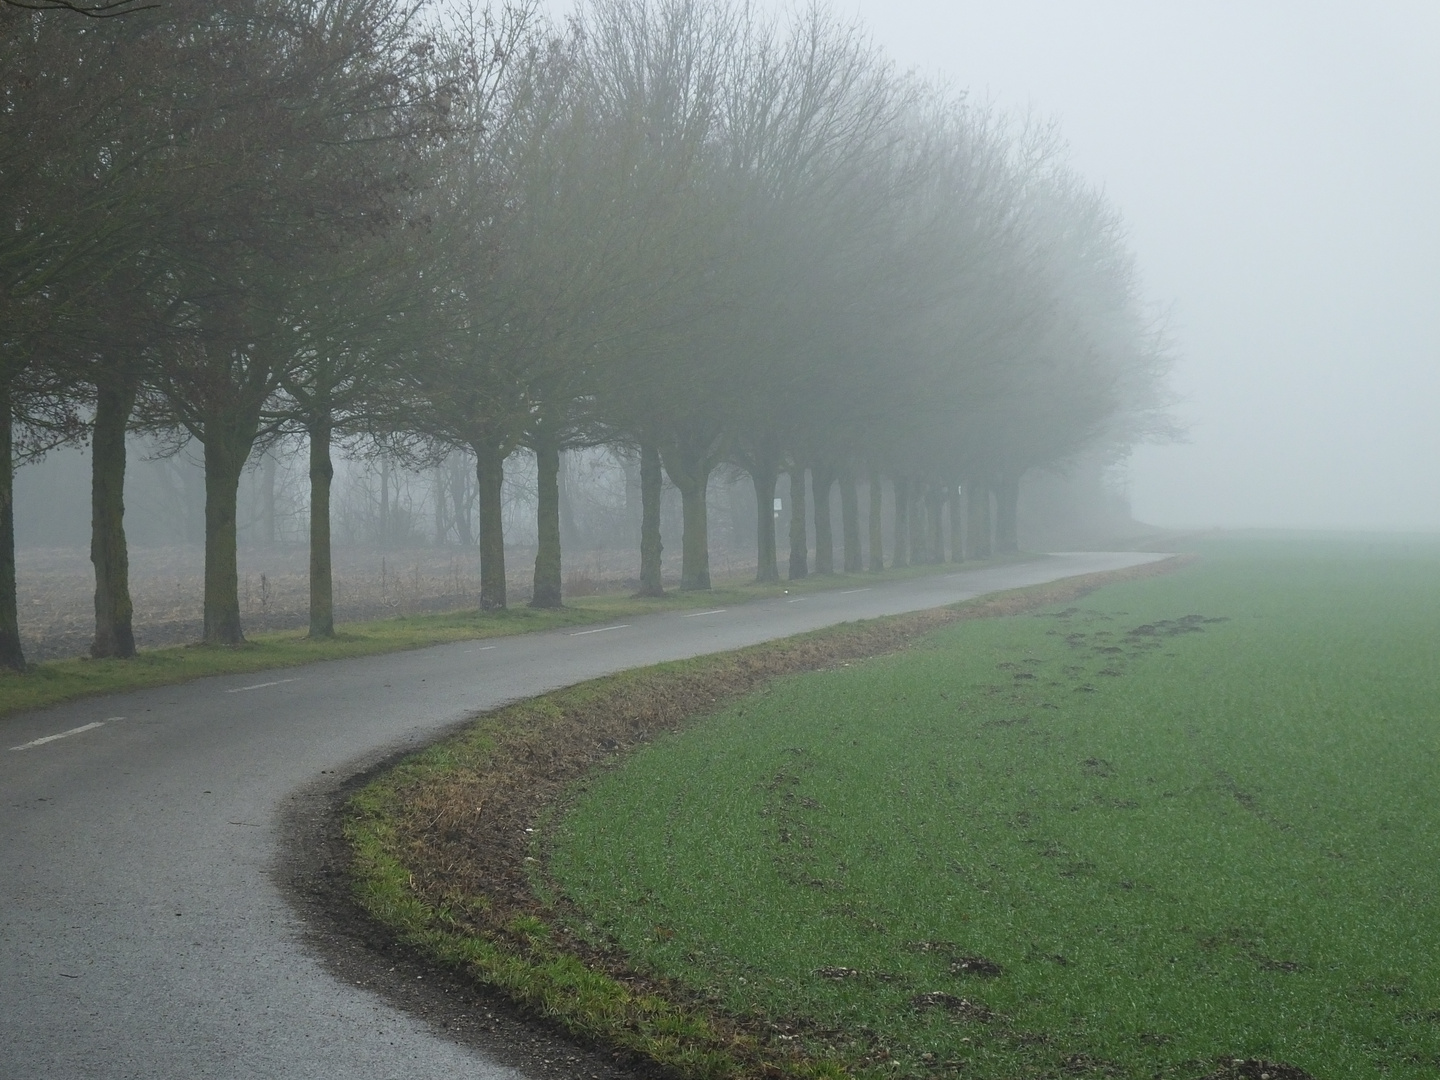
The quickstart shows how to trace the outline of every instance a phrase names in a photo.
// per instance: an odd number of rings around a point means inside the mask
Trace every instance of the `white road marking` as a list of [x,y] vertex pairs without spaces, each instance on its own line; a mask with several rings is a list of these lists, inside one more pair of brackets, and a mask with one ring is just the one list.
[[682,617],[689,618],[722,613],[729,609],[713,609],[713,610],[691,613],[683,615]]
[[471,654],[495,649],[498,646],[492,645],[477,648],[467,651]]
[[11,751],[20,751],[40,746],[58,740],[99,728],[108,722],[123,720],[125,717],[111,717],[104,721],[93,722],[53,735],[43,737],[21,745],[11,747]]
[[570,634],[569,636],[580,636],[598,633],[616,629],[626,628],[631,624],[618,624],[616,625],[576,632]]
[[802,598],[797,598],[785,601],[788,603],[802,602],[807,598],[801,597]]
[[285,684],[300,681],[298,677],[291,678],[266,682],[243,687],[230,689],[225,691],[227,693],[234,693],[243,692]]
[[870,591],[872,587],[865,587],[849,590],[845,590],[838,593],[838,595],[847,595],[865,591]]

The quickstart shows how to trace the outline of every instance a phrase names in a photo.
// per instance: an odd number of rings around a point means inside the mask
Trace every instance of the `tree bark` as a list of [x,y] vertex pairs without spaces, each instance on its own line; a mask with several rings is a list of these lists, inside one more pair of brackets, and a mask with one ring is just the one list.
[[994,490],[996,507],[995,524],[995,545],[997,554],[1012,554],[1018,552],[1018,504],[1019,476],[1005,475],[997,480]]
[[892,483],[894,498],[894,554],[892,560],[892,568],[903,568],[909,565],[910,540],[909,535],[909,480],[899,475],[892,477]]
[[334,472],[331,456],[332,422],[327,415],[309,425],[309,470],[310,492],[309,553],[309,637],[313,639],[328,639],[334,636],[333,579],[331,531],[331,494]]
[[788,578],[794,581],[808,576],[808,557],[807,514],[805,487],[805,470],[802,466],[789,469],[791,513],[789,532],[790,546]]
[[562,606],[562,545],[560,527],[560,457],[558,445],[544,434],[535,439],[533,448],[537,467],[537,553],[535,563],[531,608],[558,608]]
[[0,380],[0,665],[18,671],[26,669],[18,628],[18,599],[15,559],[13,482],[14,476],[13,451],[13,421],[11,389],[8,380]]
[[471,445],[476,457],[477,497],[479,509],[479,542],[481,561],[481,579],[480,610],[502,610],[506,608],[506,591],[502,493],[504,456],[499,447],[489,441],[478,440]]
[[658,449],[653,442],[642,442],[640,452],[641,531],[640,542],[640,596],[663,597],[662,566],[661,507],[663,488],[662,466]]
[[883,541],[883,491],[881,478],[879,472],[872,469],[869,475],[869,563],[870,572],[878,572],[884,570]]
[[972,479],[964,484],[966,500],[966,556],[971,559],[989,559],[992,554],[991,531],[990,492],[988,484]]
[[127,466],[125,436],[137,393],[137,381],[121,377],[98,380],[92,448],[92,521],[91,558],[95,574],[95,633],[90,652],[94,658],[132,658],[135,654],[132,600],[128,583],[128,551],[124,525],[124,484]]
[[816,544],[815,569],[817,574],[834,574],[834,543],[830,495],[835,482],[835,473],[828,465],[811,469],[811,475]]
[[699,455],[683,447],[678,447],[664,458],[665,469],[672,482],[681,493],[683,525],[681,591],[702,591],[711,589],[708,554],[708,511],[706,502],[710,467]]
[[757,523],[757,583],[774,583],[780,580],[777,557],[776,521],[773,507],[778,478],[778,466],[771,461],[752,467],[751,475],[756,497]]
[[855,476],[847,470],[840,476],[840,485],[844,558],[843,566],[846,573],[857,573],[863,570],[864,565],[859,517],[858,485]]
[[223,421],[213,421],[207,425],[204,445],[205,483],[205,552],[203,641],[207,644],[232,645],[244,643],[238,594],[237,534],[237,502],[240,477],[252,443],[229,429],[232,425]]

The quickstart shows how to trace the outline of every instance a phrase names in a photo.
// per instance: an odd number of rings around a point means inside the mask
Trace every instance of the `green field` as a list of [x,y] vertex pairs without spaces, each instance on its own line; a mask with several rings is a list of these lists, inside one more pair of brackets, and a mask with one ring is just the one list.
[[1210,544],[1201,563],[1172,576],[1108,587],[1063,610],[951,625],[901,653],[790,678],[638,751],[621,766],[593,777],[549,836],[549,875],[577,907],[575,930],[619,945],[639,969],[675,978],[734,1013],[794,1022],[795,1037],[891,1075],[1200,1077],[1230,1057],[1287,1062],[1322,1078],[1440,1076],[1440,543],[1270,540]]

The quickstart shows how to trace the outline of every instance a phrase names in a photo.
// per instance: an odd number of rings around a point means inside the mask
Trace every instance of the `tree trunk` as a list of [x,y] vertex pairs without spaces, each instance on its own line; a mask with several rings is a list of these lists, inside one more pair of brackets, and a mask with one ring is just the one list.
[[90,651],[93,658],[129,658],[134,656],[133,607],[128,582],[128,552],[124,524],[124,484],[127,465],[125,435],[138,390],[135,380],[120,378],[98,381],[92,448],[92,521],[91,558],[95,574],[95,634]]
[[18,628],[18,600],[15,559],[13,484],[14,475],[13,454],[13,422],[11,389],[8,381],[0,380],[0,492],[0,665],[18,671],[26,669]]
[[963,519],[961,499],[961,492],[956,484],[950,484],[947,489],[947,501],[949,509],[949,523],[951,539],[951,561],[957,563],[963,562],[965,558],[965,551],[963,539]]
[[776,519],[773,507],[778,478],[778,468],[774,462],[766,462],[752,467],[751,474],[755,492],[757,517],[757,583],[775,583],[780,580],[777,557]]
[[562,546],[560,528],[560,457],[558,445],[542,434],[535,439],[534,451],[537,469],[537,553],[535,563],[531,608],[558,608],[562,606]]
[[815,566],[817,574],[834,574],[834,544],[830,495],[835,482],[833,470],[827,466],[811,469],[813,511],[815,526],[816,548]]
[[331,530],[331,494],[334,472],[331,454],[332,423],[329,414],[309,425],[309,470],[310,492],[309,549],[309,636],[313,639],[328,639],[334,636],[333,582]]
[[853,474],[847,471],[840,477],[840,485],[844,558],[843,566],[846,573],[857,573],[863,570],[864,565],[859,517],[858,486]]
[[929,562],[933,564],[943,564],[945,560],[944,547],[943,513],[945,496],[943,487],[933,482],[927,488],[928,531]]
[[238,594],[237,537],[237,504],[239,481],[252,444],[243,437],[227,430],[230,424],[212,421],[207,426],[204,448],[205,482],[205,550],[203,642],[207,644],[233,645],[244,643]]
[[788,578],[794,580],[805,578],[808,574],[808,556],[807,513],[805,487],[805,470],[802,466],[789,469],[791,513],[789,533],[790,543]]
[[995,524],[996,554],[1012,554],[1018,552],[1018,502],[1019,476],[1005,475],[998,480],[995,486],[996,518]]
[[710,468],[700,455],[678,446],[673,452],[665,456],[664,467],[672,482],[681,493],[683,524],[681,590],[686,591],[703,591],[711,588],[708,554],[708,514],[706,501]]
[[711,589],[708,556],[708,515],[707,498],[708,476],[696,484],[681,488],[683,517],[681,589],[687,591],[702,591]]
[[879,472],[872,469],[869,475],[869,568],[873,573],[884,570],[883,545],[883,491],[881,478]]
[[643,442],[640,449],[640,487],[641,509],[640,564],[640,596],[663,596],[662,568],[661,505],[663,489],[662,465],[658,449],[653,442]]
[[477,441],[471,445],[476,457],[477,496],[479,508],[479,542],[481,561],[481,579],[480,610],[501,610],[506,608],[506,591],[502,492],[504,456],[498,447],[488,441]]
[[903,568],[909,565],[910,540],[909,535],[909,480],[899,475],[892,477],[892,483],[894,498],[894,553],[892,561],[892,568]]
[[966,556],[971,559],[988,559],[992,556],[991,533],[990,492],[989,485],[975,479],[965,483],[967,521],[966,526]]
[[929,549],[928,523],[926,509],[927,489],[925,483],[915,482],[910,485],[909,500],[908,534],[910,543],[910,564],[914,566],[923,565],[932,561]]

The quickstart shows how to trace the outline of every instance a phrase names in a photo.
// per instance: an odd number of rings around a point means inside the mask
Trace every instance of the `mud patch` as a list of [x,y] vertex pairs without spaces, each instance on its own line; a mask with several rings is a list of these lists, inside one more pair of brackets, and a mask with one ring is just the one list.
[[1229,1059],[1223,1061],[1215,1070],[1206,1074],[1201,1080],[1317,1080],[1313,1075],[1298,1067],[1284,1063],[1269,1062],[1261,1059]]
[[990,1023],[996,1019],[996,1014],[985,1005],[942,991],[933,991],[914,995],[910,1000],[910,1006],[917,1011],[943,1010],[961,1019],[981,1023]]

